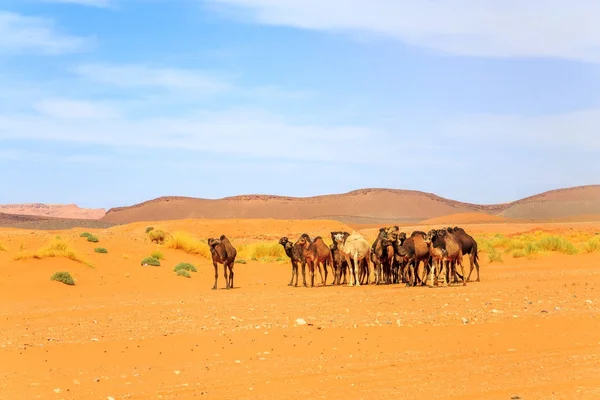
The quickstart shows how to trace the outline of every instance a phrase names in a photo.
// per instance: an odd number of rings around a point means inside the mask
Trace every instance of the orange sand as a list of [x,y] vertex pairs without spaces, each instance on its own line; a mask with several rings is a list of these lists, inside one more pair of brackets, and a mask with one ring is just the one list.
[[[182,399],[353,398],[386,399],[511,399],[599,399],[600,325],[597,308],[600,303],[600,253],[571,256],[552,254],[534,260],[505,258],[504,264],[488,264],[486,253],[481,253],[481,282],[445,288],[390,286],[289,288],[290,266],[286,263],[236,263],[235,289],[226,291],[220,267],[219,290],[212,292],[213,270],[209,260],[148,242],[144,230],[148,223],[139,223],[93,231],[101,241],[93,244],[78,236],[84,229],[55,232],[0,229],[0,242],[9,250],[0,254],[0,399]],[[294,239],[302,232],[324,235],[345,225],[331,221],[222,220],[188,220],[153,223],[158,229],[187,231],[199,238],[225,233],[232,238],[233,244],[288,235]],[[555,231],[600,231],[600,222],[553,224],[501,223],[464,225],[473,234],[490,232],[513,233],[539,228]],[[21,250],[34,251],[59,235],[95,268],[60,258],[12,261]],[[189,279],[176,276],[171,268],[180,261],[194,262],[200,270]],[[140,267],[140,260],[158,248],[165,256],[161,267]],[[69,270],[76,281],[75,287],[48,280],[51,274],[59,270]],[[93,253],[94,247],[106,247],[109,254]],[[296,318],[303,318],[309,324],[297,327]],[[376,227],[362,231],[368,237]]]

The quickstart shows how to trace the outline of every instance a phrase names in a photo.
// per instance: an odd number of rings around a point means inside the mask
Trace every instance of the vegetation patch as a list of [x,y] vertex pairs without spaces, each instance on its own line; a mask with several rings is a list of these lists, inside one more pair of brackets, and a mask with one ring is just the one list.
[[191,278],[191,274],[186,270],[178,270],[176,273],[177,276],[181,276],[189,278]]
[[14,260],[35,259],[40,259],[58,257],[66,258],[71,260],[77,262],[93,267],[93,265],[81,258],[66,242],[55,240],[48,245],[39,249],[33,253],[26,253],[20,254],[14,257]]
[[583,247],[584,252],[588,253],[592,253],[600,251],[600,236],[595,236],[586,242]]
[[162,230],[158,229],[154,230],[154,229],[148,232],[148,237],[150,238],[151,242],[159,244],[163,244],[167,237],[167,234]]
[[242,259],[239,259],[235,260],[235,263],[240,264],[245,264],[247,263],[246,260]]
[[50,279],[54,281],[62,282],[63,283],[69,285],[74,285],[75,283],[72,277],[69,272],[65,271],[61,271],[53,274]]
[[0,244],[0,251],[2,251],[6,252],[7,250],[7,249],[1,241]]
[[96,243],[99,242],[99,239],[96,237],[92,235],[91,235],[87,237],[87,241],[90,242]]
[[94,252],[99,253],[105,254],[108,253],[107,249],[105,248],[98,247],[94,249]]
[[286,257],[285,251],[281,245],[277,242],[256,242],[258,243],[243,244],[238,247],[238,256],[242,260],[250,259],[254,261],[271,262],[279,262],[280,260],[285,261]]
[[87,237],[92,236],[92,234],[88,232],[84,232],[80,234],[80,237]]
[[147,257],[141,261],[141,265],[144,266],[160,266],[160,260],[157,259],[153,257]]
[[174,271],[177,272],[182,270],[186,271],[197,272],[197,269],[193,264],[185,262],[183,262],[178,264],[174,267]]
[[154,227],[150,226],[148,227],[147,227],[145,231],[147,235],[150,231],[154,230]]
[[159,260],[164,259],[164,257],[163,253],[157,250],[155,251],[153,251],[150,256],[154,258],[159,259]]
[[184,232],[173,232],[165,243],[166,248],[178,249],[190,254],[199,255],[207,259],[211,258],[210,250],[208,244],[195,238]]

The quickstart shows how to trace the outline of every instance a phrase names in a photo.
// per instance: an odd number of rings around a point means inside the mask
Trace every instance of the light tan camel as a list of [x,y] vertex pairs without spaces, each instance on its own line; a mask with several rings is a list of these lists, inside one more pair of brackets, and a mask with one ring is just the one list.
[[[350,278],[348,286],[360,286],[360,282],[358,278],[359,265],[359,261],[365,260],[367,267],[367,284],[369,284],[369,280],[371,273],[370,261],[371,255],[371,247],[365,238],[355,231],[354,230],[351,234],[347,232],[331,232],[331,235],[334,241],[338,243],[338,248],[345,258],[348,264],[350,272]],[[352,259],[354,263],[351,262]]]

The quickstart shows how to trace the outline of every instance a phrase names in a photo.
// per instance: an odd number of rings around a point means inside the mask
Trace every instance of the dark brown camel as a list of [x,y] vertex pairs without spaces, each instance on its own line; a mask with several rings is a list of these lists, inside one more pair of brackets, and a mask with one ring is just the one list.
[[[325,286],[326,284],[328,273],[328,264],[335,274],[335,270],[333,264],[333,259],[330,248],[328,247],[320,236],[315,237],[312,243],[308,237],[303,235],[299,240],[298,243],[303,250],[305,261],[308,264],[310,273],[311,287],[314,287],[314,280],[315,266],[319,269],[322,285]],[[325,276],[324,279],[321,271],[321,263],[325,271]]]
[[464,270],[462,263],[463,256],[461,244],[456,236],[445,229],[436,230],[434,229],[429,231],[427,235],[428,240],[432,242],[434,247],[440,248],[446,252],[445,256],[443,258],[446,265],[446,274],[448,278],[447,280],[450,284],[450,277],[454,282],[458,281],[457,277],[456,264],[460,265],[462,274],[461,277],[463,284],[466,286]]
[[[292,266],[292,274],[291,279],[288,285],[298,287],[298,277],[299,273],[298,268],[299,264],[301,264],[303,268],[303,274],[304,286],[307,286],[304,274],[305,262],[304,253],[302,248],[298,240],[296,243],[292,243],[287,237],[282,237],[278,242],[283,246],[286,253],[290,259]],[[310,239],[306,233],[301,236],[305,237],[304,236]],[[295,284],[292,283],[296,277]]]
[[[226,289],[230,289],[233,288],[234,271],[234,265],[237,252],[225,235],[221,235],[219,239],[210,238],[207,240],[210,250],[215,273],[215,280],[213,290],[217,290],[218,268],[218,263],[223,264],[224,276],[226,283]],[[229,268],[229,277],[227,272]]]
[[480,272],[478,260],[478,247],[477,243],[474,238],[465,232],[463,228],[457,227],[452,228],[447,228],[448,232],[453,233],[460,243],[462,248],[463,255],[469,255],[470,267],[469,275],[465,281],[470,282],[470,277],[474,269],[474,265],[476,267],[477,275],[477,282],[480,282]]

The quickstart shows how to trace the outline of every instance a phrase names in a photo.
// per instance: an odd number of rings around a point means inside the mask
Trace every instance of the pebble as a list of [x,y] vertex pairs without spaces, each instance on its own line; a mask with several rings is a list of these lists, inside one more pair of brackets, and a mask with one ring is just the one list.
[[111,396],[109,396],[108,395],[107,400],[115,400],[115,398]]
[[464,324],[468,324],[469,322],[469,320],[467,318],[463,317],[462,318],[462,323]]
[[180,373],[180,371],[176,370],[174,371],[173,371],[175,375],[179,375]]
[[297,324],[300,325],[306,325],[306,321],[304,319],[300,318],[299,317],[296,321]]
[[56,393],[60,393],[61,391],[61,389],[59,388],[55,388],[53,391]]
[[587,305],[588,304],[593,304],[593,301],[588,299],[588,300],[585,301]]

